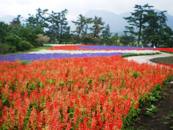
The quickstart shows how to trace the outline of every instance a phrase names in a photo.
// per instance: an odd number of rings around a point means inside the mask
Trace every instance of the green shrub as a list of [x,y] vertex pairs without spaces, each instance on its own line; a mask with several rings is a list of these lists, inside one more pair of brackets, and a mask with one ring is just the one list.
[[14,53],[12,52],[16,52],[16,47],[11,45],[5,44],[0,44],[0,54],[3,54],[11,52]]
[[18,36],[14,34],[12,34],[6,37],[6,39],[7,44],[9,44],[11,46],[17,47],[16,48],[17,51],[22,51],[31,49],[33,46],[33,45],[28,42],[29,41],[24,40]]
[[81,42],[85,43],[89,43],[98,44],[101,42],[101,39],[97,38],[89,37],[85,37],[81,39]]
[[12,35],[8,35],[5,39],[5,40],[9,45],[16,46],[16,49],[18,44],[18,43],[22,41],[22,39],[18,36],[14,34],[10,34]]
[[36,39],[37,43],[39,43],[41,45],[45,44],[43,43],[47,43],[51,40],[50,39],[47,35],[39,34],[38,34]]
[[127,130],[128,127],[133,124],[133,123],[137,118],[139,115],[141,111],[141,109],[136,109],[133,107],[132,106],[128,114],[123,120],[123,126],[122,130]]
[[31,44],[27,41],[24,40],[20,42],[17,44],[17,50],[21,51],[28,50],[34,47],[33,46],[32,44]]
[[123,35],[122,37],[121,35],[120,42],[121,43],[124,45],[133,45],[133,44],[135,41],[134,37],[132,36]]

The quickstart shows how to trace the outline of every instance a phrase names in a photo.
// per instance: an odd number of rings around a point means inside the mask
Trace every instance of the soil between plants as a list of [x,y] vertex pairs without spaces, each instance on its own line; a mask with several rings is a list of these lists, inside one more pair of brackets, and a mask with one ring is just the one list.
[[[151,116],[146,116],[144,111],[142,111],[138,118],[137,119],[133,124],[133,125],[125,129],[126,130],[173,130],[173,84],[169,84],[163,88],[161,94],[162,98],[157,102],[154,104],[157,108],[158,110],[154,115],[150,117]],[[146,109],[144,108],[141,109],[144,110]]]

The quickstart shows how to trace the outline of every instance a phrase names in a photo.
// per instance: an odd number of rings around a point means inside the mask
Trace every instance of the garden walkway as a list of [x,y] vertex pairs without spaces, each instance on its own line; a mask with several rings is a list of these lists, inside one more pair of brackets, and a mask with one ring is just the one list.
[[141,64],[146,63],[154,65],[157,64],[150,61],[150,60],[155,58],[166,57],[173,56],[173,54],[172,54],[161,52],[161,53],[156,55],[152,55],[138,56],[127,57],[126,59],[135,61],[136,62]]

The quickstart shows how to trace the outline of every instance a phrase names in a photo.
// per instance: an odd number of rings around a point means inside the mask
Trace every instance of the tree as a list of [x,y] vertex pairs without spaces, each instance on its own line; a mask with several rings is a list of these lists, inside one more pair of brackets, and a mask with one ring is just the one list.
[[68,10],[66,9],[62,11],[61,10],[60,17],[60,38],[59,36],[60,40],[59,38],[61,44],[62,40],[62,39],[65,34],[69,34],[70,30],[70,26],[69,28],[66,16],[68,12]]
[[[24,40],[30,43],[34,46],[37,47],[37,46],[41,46],[44,44],[37,43],[36,39],[38,34],[43,34],[44,32],[43,28],[39,25],[41,24],[35,23],[34,25],[34,22],[28,21],[28,20],[27,18],[26,23],[25,23],[19,19],[22,17],[19,15],[18,14],[17,18],[16,18],[11,22],[10,27],[10,34],[12,38],[13,36],[14,40],[16,36],[20,38],[22,42],[22,40]],[[24,43],[26,43],[25,41]]]
[[163,46],[164,45],[167,47],[173,47],[173,30],[169,27],[167,26],[164,31],[165,32],[163,36],[162,34],[162,36],[164,40]]
[[46,22],[48,22],[48,18],[49,14],[48,13],[48,9],[45,9],[43,10],[39,8],[38,7],[37,12],[35,16],[36,24],[37,26],[41,26],[43,28],[47,28],[48,27],[48,23]]
[[41,44],[44,43],[48,43],[50,39],[48,36],[42,34],[38,34],[36,40],[37,42]]
[[[167,18],[165,14],[166,11],[157,11],[151,6],[147,4],[143,5],[145,6],[137,5],[135,7],[135,11],[131,13],[131,16],[125,18],[129,24],[129,26],[126,26],[126,32],[125,30],[126,36],[133,36],[137,39],[137,43],[138,45],[141,43],[145,45],[146,44],[150,43],[155,47],[167,45],[171,46],[172,39],[172,31],[170,27],[168,27],[167,22]],[[164,43],[166,42],[167,44]]]
[[163,11],[159,12],[154,10],[150,10],[146,16],[145,17],[145,18],[147,22],[147,23],[143,31],[144,33],[144,43],[151,43],[153,47],[155,47],[164,46],[166,42],[170,47],[169,43],[170,44],[172,42],[171,38],[173,35],[172,36],[172,31],[170,27],[168,27],[167,22],[166,24],[167,18],[165,14],[166,11]]
[[133,36],[132,35],[128,35],[126,34],[122,36],[121,35],[120,42],[124,45],[133,45],[133,44],[135,40]]
[[76,26],[76,30],[73,32],[77,33],[78,37],[80,37],[82,33],[82,32],[84,29],[84,25],[85,17],[84,16],[80,14],[78,17],[77,21],[72,21]]
[[84,20],[84,30],[82,32],[83,37],[86,37],[88,34],[90,24],[92,24],[92,18],[87,18],[87,16]]
[[119,33],[115,33],[112,37],[111,35],[111,39],[110,37],[111,44],[116,45],[120,45],[120,36],[117,34]]
[[15,18],[14,18],[10,24],[13,26],[20,26],[21,24],[21,17],[22,19],[21,15],[19,15]]
[[66,16],[68,12],[68,10],[66,9],[64,10],[63,10],[60,12],[54,12],[53,10],[49,17],[49,21],[48,34],[52,36],[50,37],[53,37],[54,40],[57,40],[58,39],[61,44],[63,38],[65,35],[69,35],[70,31],[70,26],[69,28]]
[[102,36],[103,38],[107,38],[111,37],[110,27],[108,23],[104,28],[102,32]]
[[[26,24],[34,27],[38,26],[38,22],[37,18],[33,15],[29,14],[29,16],[26,20]],[[40,25],[40,27],[41,27],[41,26]]]
[[35,11],[37,11],[35,15],[33,15],[29,14],[29,16],[27,20],[26,21],[27,25],[35,27],[39,28],[38,27],[42,29],[43,30],[45,30],[48,26],[48,15],[49,17],[48,9],[45,9],[43,10],[39,8]]
[[110,44],[108,45],[112,44],[112,42],[111,35],[112,35],[110,31],[110,27],[108,23],[103,29],[101,36],[102,36],[101,39],[102,37],[102,41],[100,41],[104,44]]
[[29,42],[34,46],[36,47],[41,46],[43,46],[43,43],[42,43],[37,42],[36,38],[37,40],[37,35],[40,34],[44,34],[44,32],[40,26],[38,26],[34,27],[30,25],[26,25],[21,27],[20,28],[20,29],[18,33],[18,37],[19,36],[23,39],[24,39]]
[[149,13],[145,16],[146,22],[147,20],[147,25],[145,27],[143,31],[143,39],[145,44],[147,43],[151,43],[153,47],[154,46],[157,46],[158,42],[162,39],[160,39],[159,30],[163,30],[161,28],[161,26],[159,26],[159,18],[157,14],[158,13],[153,10],[150,11],[147,12]]
[[90,28],[92,32],[94,38],[98,38],[101,32],[104,28],[103,26],[104,24],[104,22],[103,22],[101,17],[99,17],[95,16],[93,20],[93,24],[91,28]]
[[75,21],[71,21],[76,25],[76,30],[73,32],[77,33],[78,37],[86,37],[88,33],[89,28],[89,24],[93,23],[92,22],[92,18],[88,18],[80,14],[78,17],[79,18]]
[[49,36],[50,34],[50,38],[51,36],[53,40],[56,41],[58,37],[59,39],[60,35],[60,12],[55,12],[53,10],[49,17],[49,24],[50,22],[47,33],[48,33]]
[[145,20],[144,18],[148,11],[152,10],[153,6],[151,6],[147,4],[143,5],[145,6],[137,5],[135,5],[134,9],[135,8],[134,12],[131,13],[131,16],[127,17],[125,17],[125,19],[129,24],[129,26],[126,26],[126,34],[127,32],[133,35],[137,38],[137,44],[139,45],[142,39],[142,35],[143,29],[145,26],[146,21]]
[[8,34],[10,31],[9,26],[3,22],[0,22],[0,43],[4,43],[5,42],[5,38]]

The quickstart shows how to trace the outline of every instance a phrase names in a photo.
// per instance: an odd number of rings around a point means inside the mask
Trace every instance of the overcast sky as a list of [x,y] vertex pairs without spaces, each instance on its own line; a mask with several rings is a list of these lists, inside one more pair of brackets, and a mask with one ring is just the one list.
[[2,17],[7,15],[14,16],[20,14],[25,17],[30,13],[31,14],[35,13],[35,11],[37,8],[41,8],[43,9],[47,8],[47,9],[56,11],[60,11],[66,8],[67,9],[69,10],[69,15],[67,16],[71,19],[75,19],[78,14],[85,14],[87,11],[92,10],[105,10],[113,12],[117,14],[119,14],[127,12],[132,11],[135,4],[143,4],[148,3],[155,6],[156,9],[163,10],[167,10],[169,14],[173,15],[173,0],[0,0],[0,16]]

